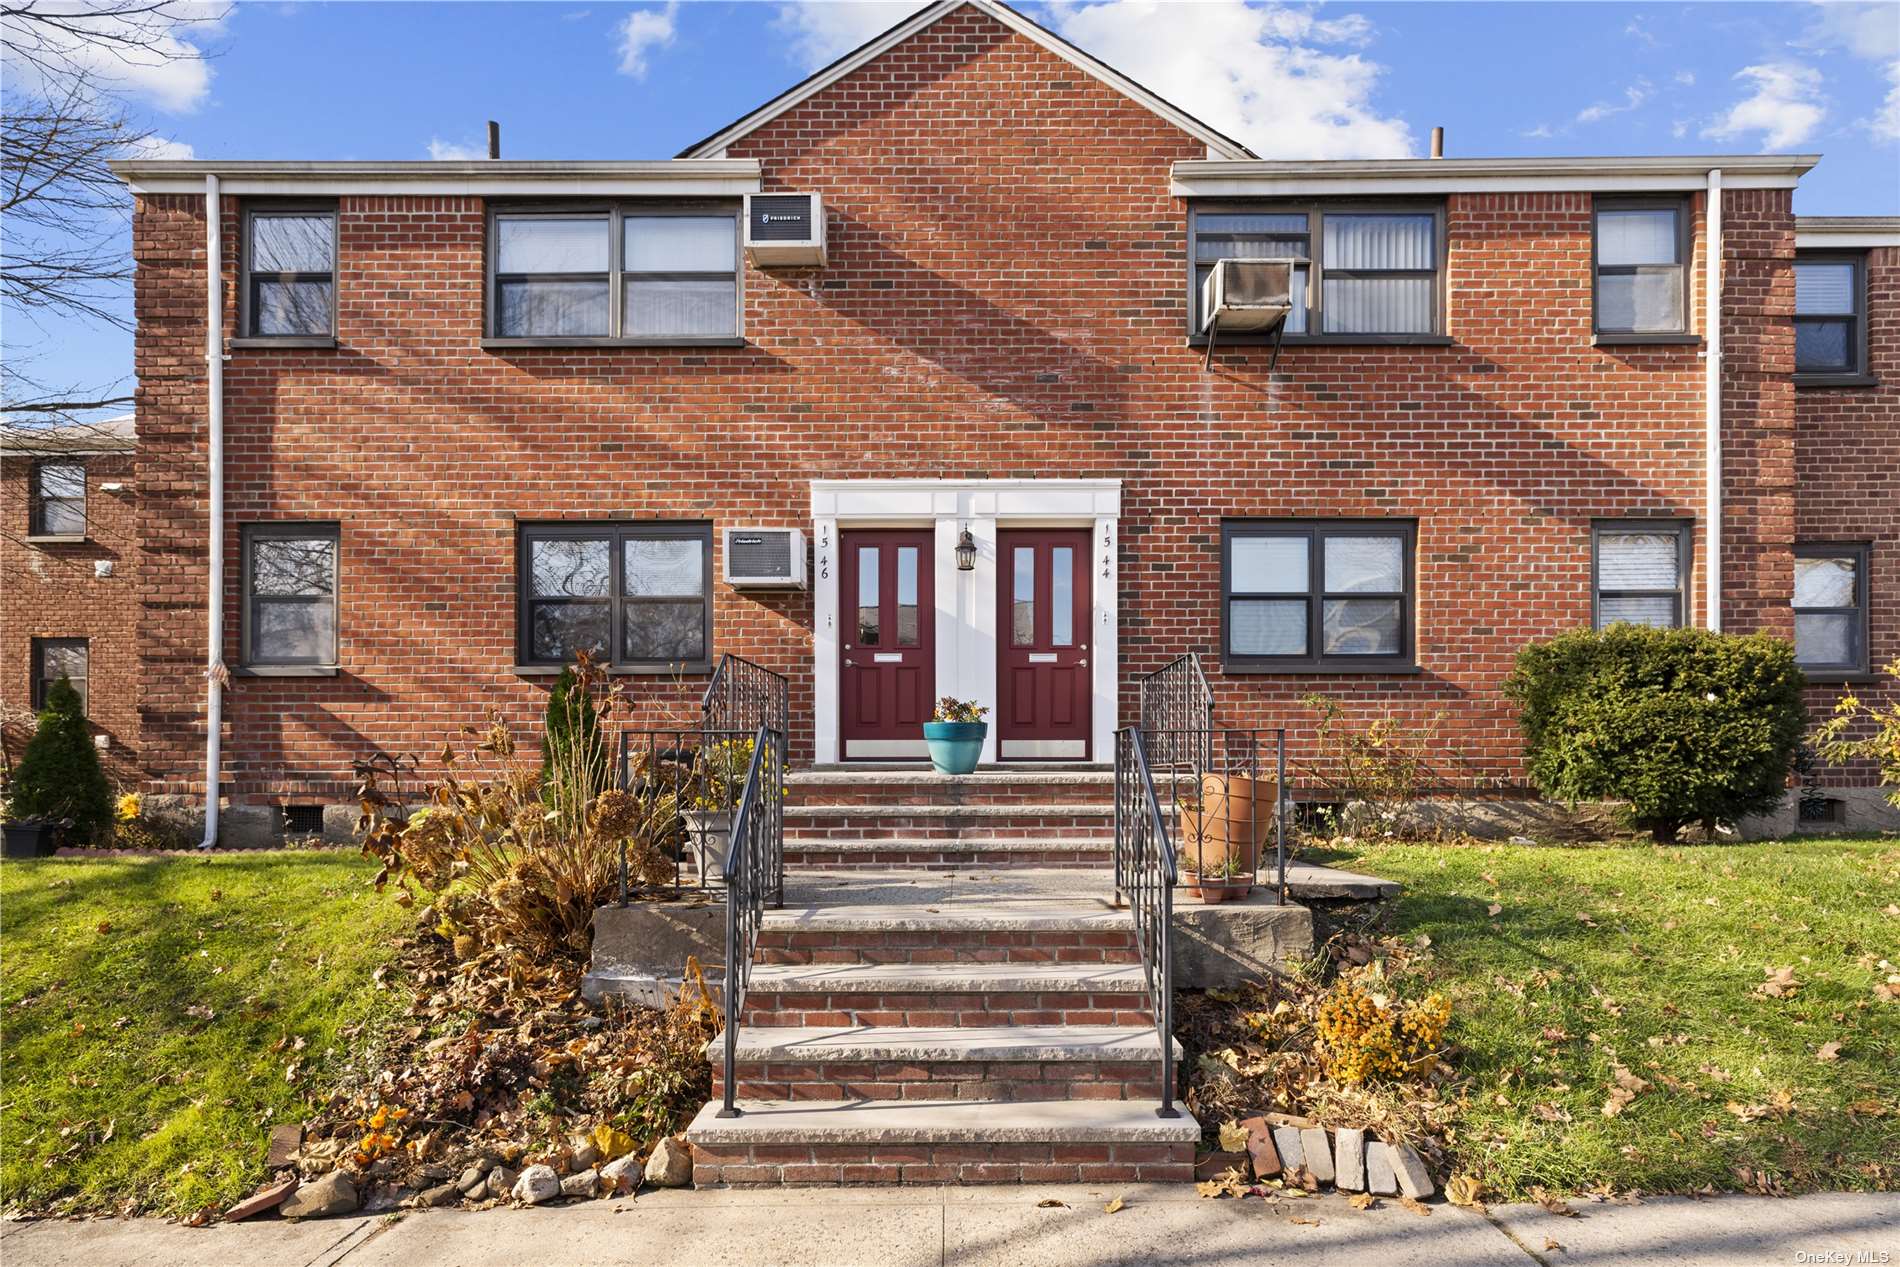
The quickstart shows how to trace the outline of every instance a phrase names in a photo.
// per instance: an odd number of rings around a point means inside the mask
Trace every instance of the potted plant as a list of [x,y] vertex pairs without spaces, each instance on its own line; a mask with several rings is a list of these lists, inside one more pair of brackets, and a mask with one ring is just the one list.
[[1190,897],[1211,904],[1217,904],[1247,896],[1253,887],[1253,872],[1246,868],[1242,858],[1237,853],[1225,853],[1216,858],[1210,857],[1196,863],[1192,859],[1184,861],[1182,869],[1187,876]]
[[971,773],[978,763],[987,731],[987,707],[946,696],[937,701],[932,720],[923,725],[924,736],[933,766],[940,773],[958,775]]
[[724,881],[724,864],[730,850],[733,819],[751,764],[756,740],[750,738],[727,738],[701,747],[690,785],[689,807],[680,813],[687,826],[687,838],[702,882]]
[[37,727],[9,781],[6,800],[5,855],[11,857],[50,856],[60,838],[77,843],[106,844],[112,833],[111,795],[76,691],[63,677],[48,689],[45,706],[39,716]]
[[1184,857],[1197,858],[1204,854],[1220,857],[1231,854],[1240,859],[1244,870],[1250,874],[1257,869],[1260,850],[1268,838],[1272,826],[1277,790],[1273,780],[1226,773],[1201,774],[1196,788],[1184,792],[1179,799],[1177,847]]

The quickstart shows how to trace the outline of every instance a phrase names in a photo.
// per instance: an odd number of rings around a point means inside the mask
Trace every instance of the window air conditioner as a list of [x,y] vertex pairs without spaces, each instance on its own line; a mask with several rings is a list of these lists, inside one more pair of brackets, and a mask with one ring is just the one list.
[[1238,332],[1267,330],[1282,322],[1292,309],[1292,277],[1295,261],[1287,258],[1225,258],[1217,261],[1203,283],[1202,313],[1203,331]]
[[724,529],[724,569],[726,583],[735,588],[778,588],[804,590],[807,585],[805,537],[801,530],[793,529],[736,527]]
[[821,195],[815,193],[773,193],[745,195],[745,248],[749,258],[760,267],[791,266],[822,266],[826,261],[825,219]]

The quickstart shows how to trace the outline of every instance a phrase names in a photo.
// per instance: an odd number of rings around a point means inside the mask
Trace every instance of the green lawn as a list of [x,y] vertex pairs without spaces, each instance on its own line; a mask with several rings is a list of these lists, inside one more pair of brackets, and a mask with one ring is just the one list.
[[[1780,1185],[1788,1189],[1896,1187],[1900,1176],[1900,1000],[1877,994],[1900,954],[1900,839],[1778,842],[1710,847],[1348,846],[1321,852],[1324,859],[1404,883],[1387,928],[1432,940],[1415,986],[1445,990],[1453,1000],[1457,1069],[1470,1080],[1453,1150],[1494,1196],[1523,1197],[1533,1185],[1571,1192],[1606,1186],[1651,1192]],[[1620,1067],[1634,1097],[1607,1117]]]
[[351,853],[257,852],[198,859],[61,859],[0,864],[0,1208],[138,1209],[177,1214],[246,1195],[262,1177],[264,1147],[273,1124],[302,1120],[306,1095],[323,1094],[371,1049],[376,1031],[401,1005],[396,992],[381,990],[372,977],[388,961],[405,913],[367,887],[374,867]]

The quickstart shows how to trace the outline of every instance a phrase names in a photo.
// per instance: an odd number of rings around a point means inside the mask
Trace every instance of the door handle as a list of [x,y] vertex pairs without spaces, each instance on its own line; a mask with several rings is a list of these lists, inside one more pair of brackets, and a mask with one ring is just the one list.
[[854,660],[847,658],[844,661],[845,667],[856,667]]
[[1077,660],[1078,667],[1087,667],[1088,661],[1086,657]]

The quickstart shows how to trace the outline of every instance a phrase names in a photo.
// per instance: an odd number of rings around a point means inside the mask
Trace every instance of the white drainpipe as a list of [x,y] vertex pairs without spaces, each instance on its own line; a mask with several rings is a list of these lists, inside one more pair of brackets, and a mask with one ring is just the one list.
[[1705,413],[1706,485],[1705,502],[1706,582],[1706,628],[1721,631],[1723,467],[1721,427],[1722,419],[1722,288],[1723,266],[1722,169],[1710,169],[1707,179],[1707,280],[1705,288]]
[[221,702],[226,670],[222,660],[224,580],[223,378],[220,184],[217,174],[207,174],[205,197],[207,282],[206,286],[208,429],[209,535],[208,586],[205,832],[200,848],[211,849],[219,835],[219,788],[221,761]]

